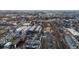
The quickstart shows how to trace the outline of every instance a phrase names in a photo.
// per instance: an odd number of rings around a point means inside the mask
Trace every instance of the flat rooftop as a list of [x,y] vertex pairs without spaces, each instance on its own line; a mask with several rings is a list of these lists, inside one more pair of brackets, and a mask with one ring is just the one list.
[[70,28],[66,28],[70,33],[76,36],[79,36],[79,32],[78,32],[75,30]]

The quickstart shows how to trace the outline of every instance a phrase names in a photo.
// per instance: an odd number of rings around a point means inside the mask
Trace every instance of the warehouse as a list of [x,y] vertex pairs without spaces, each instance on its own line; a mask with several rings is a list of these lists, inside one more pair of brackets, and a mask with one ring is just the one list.
[[27,30],[29,28],[26,26],[21,26],[23,27],[18,27],[20,28],[16,29],[16,35],[19,36],[23,34],[23,31]]
[[72,35],[77,36],[75,35],[79,36],[79,32],[76,31],[76,30],[68,28],[66,28]]
[[72,35],[79,41],[79,32],[76,31],[76,30],[68,28],[66,28],[68,32]]
[[29,23],[23,23],[23,26],[29,26],[31,24]]
[[39,32],[43,29],[42,28],[41,26],[37,26],[37,29],[36,27],[35,32]]
[[75,48],[79,48],[79,42],[76,38],[75,36],[79,35],[79,33],[73,29],[67,28],[66,27],[66,31],[64,36],[65,36],[66,45],[70,48],[72,49]]
[[35,29],[36,29],[37,26],[35,25],[33,25],[27,32],[26,34],[29,35],[29,34],[33,34]]

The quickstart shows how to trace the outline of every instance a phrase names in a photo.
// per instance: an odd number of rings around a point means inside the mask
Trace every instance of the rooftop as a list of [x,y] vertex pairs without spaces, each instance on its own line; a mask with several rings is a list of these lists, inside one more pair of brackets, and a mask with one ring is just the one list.
[[66,28],[67,30],[71,32],[71,34],[78,36],[79,36],[79,32],[76,31],[76,30],[68,28]]

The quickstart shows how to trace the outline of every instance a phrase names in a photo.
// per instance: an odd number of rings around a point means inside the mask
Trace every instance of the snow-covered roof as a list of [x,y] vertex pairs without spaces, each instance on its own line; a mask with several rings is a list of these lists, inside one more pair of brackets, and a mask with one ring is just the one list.
[[76,31],[76,30],[68,28],[66,28],[67,30],[71,32],[71,34],[79,36],[79,32]]
[[28,26],[24,26],[17,28],[16,31],[20,31],[27,27]]
[[22,25],[30,25],[30,23],[25,23]]
[[4,46],[8,46],[12,44],[13,43],[9,42],[4,45]]

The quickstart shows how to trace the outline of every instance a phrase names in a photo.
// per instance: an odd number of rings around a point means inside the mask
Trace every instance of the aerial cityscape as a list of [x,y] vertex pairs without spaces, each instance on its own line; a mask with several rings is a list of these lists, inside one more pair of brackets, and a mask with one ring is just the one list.
[[72,10],[74,11],[70,10],[0,10],[0,49],[79,49],[79,10]]

